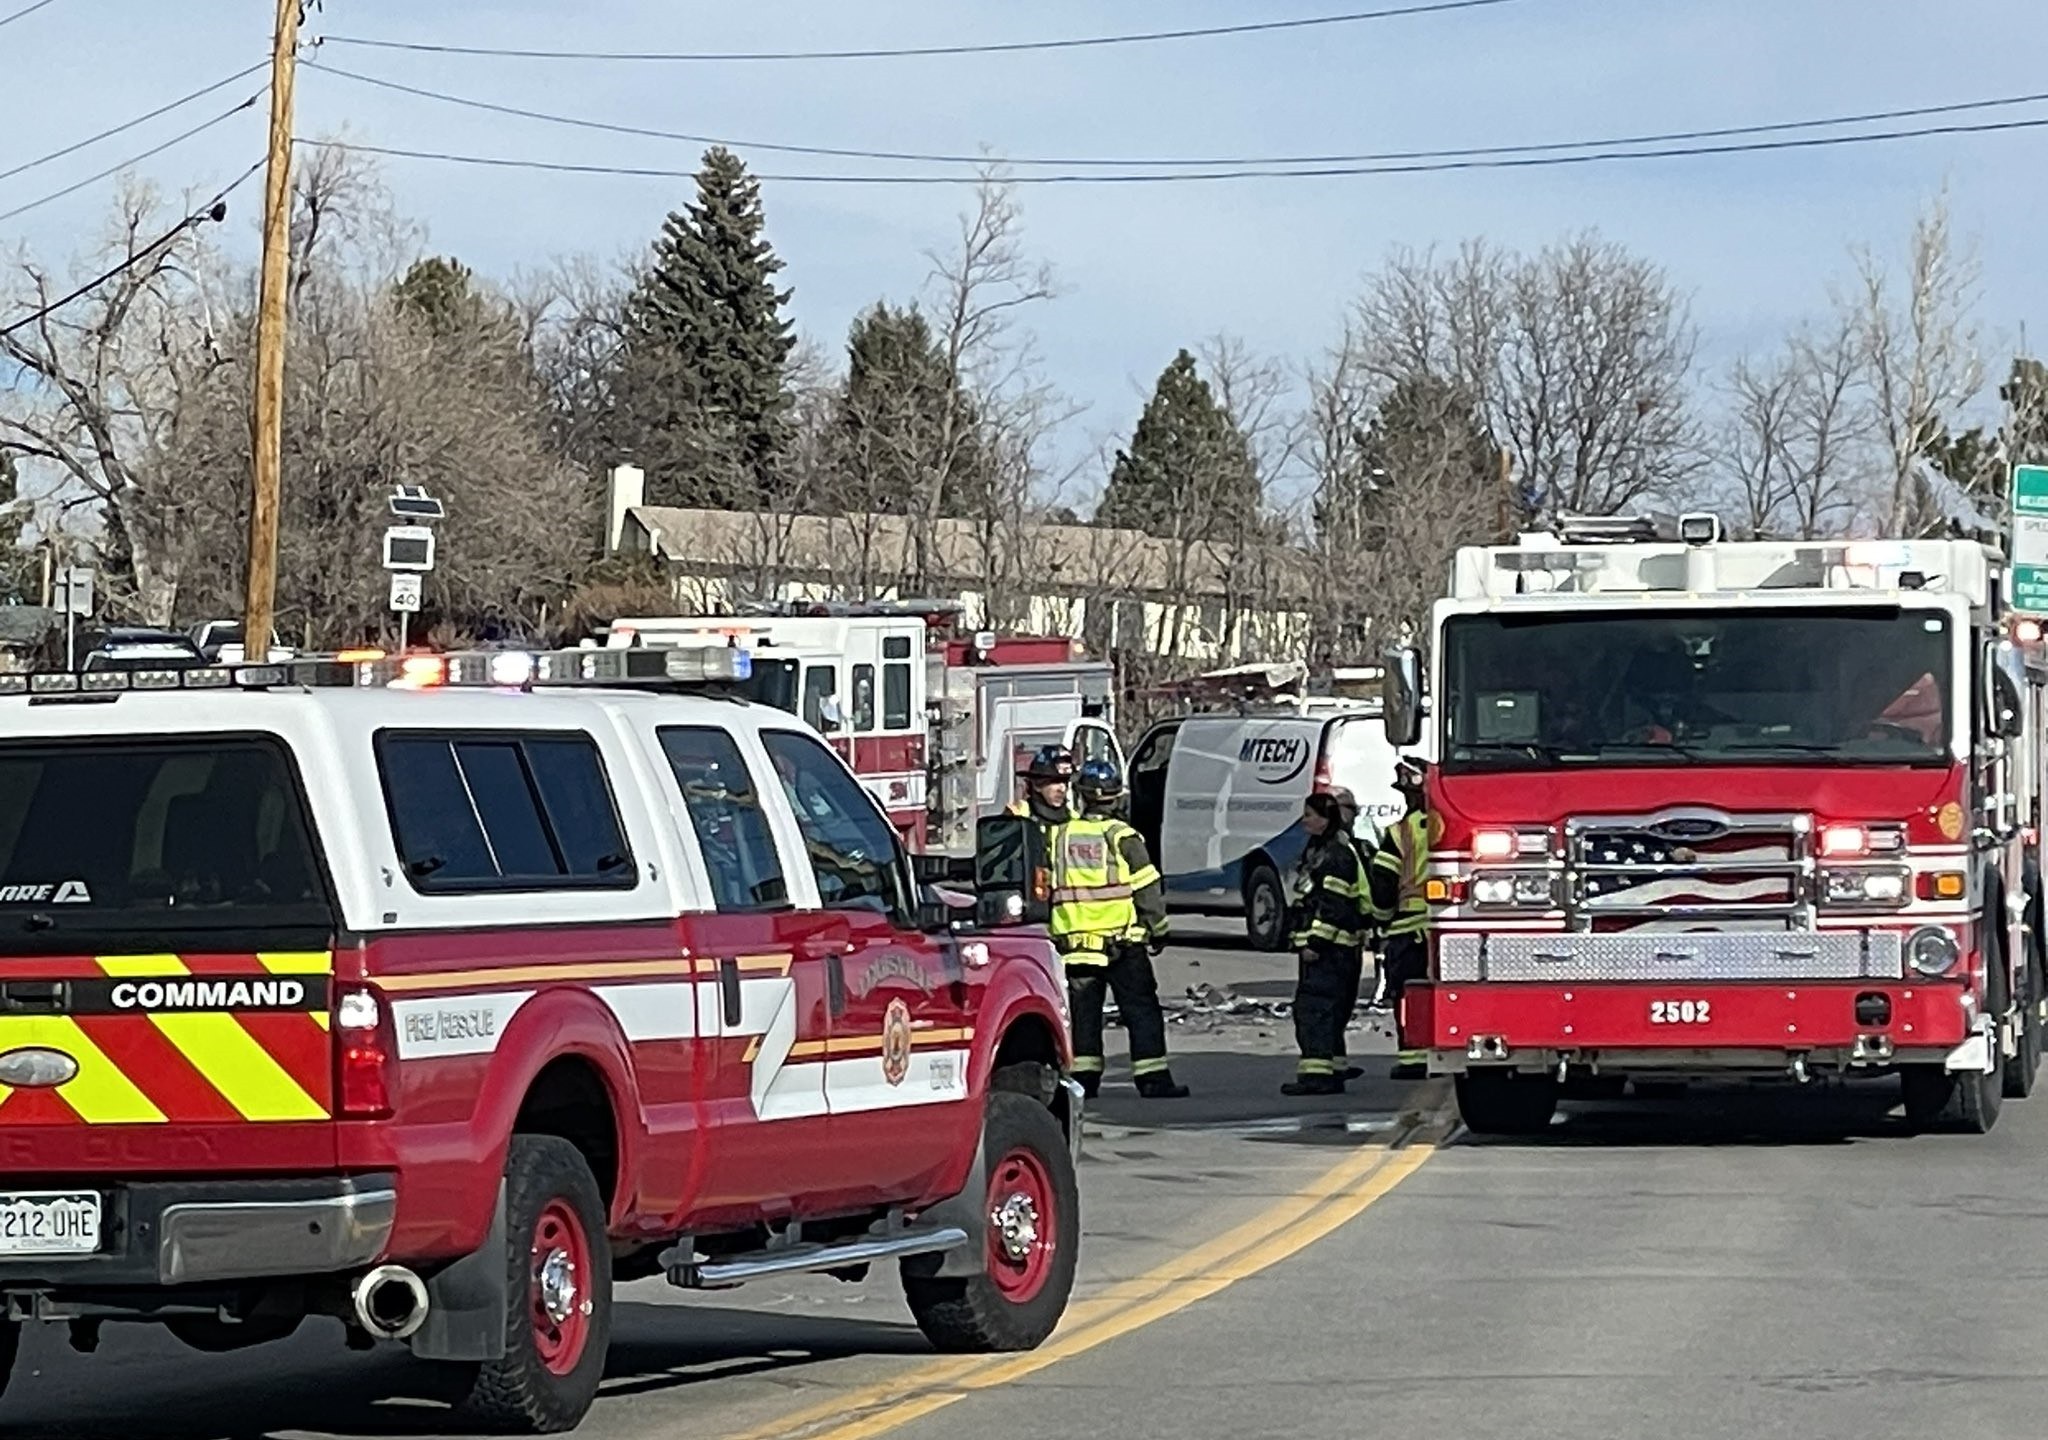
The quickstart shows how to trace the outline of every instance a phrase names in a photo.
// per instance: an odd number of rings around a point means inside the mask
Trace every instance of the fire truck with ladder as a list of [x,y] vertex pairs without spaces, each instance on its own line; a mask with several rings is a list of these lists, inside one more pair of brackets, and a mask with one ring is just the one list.
[[948,857],[963,874],[971,867],[979,819],[999,812],[1017,796],[1016,775],[1033,751],[1045,744],[1064,744],[1081,760],[1108,759],[1123,769],[1123,754],[1113,727],[1113,668],[1105,661],[1087,659],[1080,641],[1067,637],[1008,636],[963,627],[961,606],[951,601],[913,601],[863,603],[793,601],[736,615],[620,618],[603,638],[608,647],[722,642],[744,647],[753,655],[748,697],[801,717],[842,754],[914,852]]
[[1461,1112],[1471,1130],[1515,1134],[1548,1126],[1560,1095],[1669,1091],[1703,1078],[1897,1075],[1911,1126],[1990,1130],[2004,1101],[2031,1091],[2042,1047],[2043,962],[2039,866],[2044,660],[2039,623],[2010,613],[2006,562],[1997,548],[1964,539],[1726,543],[1712,515],[1570,521],[1511,545],[1461,548],[1431,622],[1428,648],[1390,651],[1385,718],[1396,745],[1419,739],[1424,681],[1432,699],[1431,848],[1423,889],[1433,913],[1429,975],[1403,995],[1404,1027],[1429,1052],[1431,1073],[1455,1075]]

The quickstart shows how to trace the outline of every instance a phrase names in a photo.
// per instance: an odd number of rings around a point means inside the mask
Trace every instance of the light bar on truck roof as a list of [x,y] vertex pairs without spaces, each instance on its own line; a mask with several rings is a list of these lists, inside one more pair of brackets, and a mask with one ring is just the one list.
[[484,651],[389,656],[367,651],[376,658],[343,658],[367,652],[257,664],[0,674],[0,696],[65,697],[120,694],[132,691],[329,688],[443,689],[660,688],[738,684],[752,676],[752,654],[745,649],[723,645],[622,650]]

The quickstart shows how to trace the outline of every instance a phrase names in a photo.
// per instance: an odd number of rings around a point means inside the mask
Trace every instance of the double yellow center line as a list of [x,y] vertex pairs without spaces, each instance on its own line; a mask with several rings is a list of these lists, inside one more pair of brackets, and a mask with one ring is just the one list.
[[1293,1255],[1348,1222],[1392,1190],[1436,1153],[1434,1144],[1424,1142],[1397,1149],[1377,1147],[1352,1154],[1306,1186],[1246,1222],[1140,1276],[1117,1283],[1070,1308],[1060,1330],[1039,1349],[1021,1354],[971,1357],[928,1364],[894,1380],[854,1389],[732,1440],[869,1440],[954,1404],[973,1393],[1011,1383],[1175,1313]]

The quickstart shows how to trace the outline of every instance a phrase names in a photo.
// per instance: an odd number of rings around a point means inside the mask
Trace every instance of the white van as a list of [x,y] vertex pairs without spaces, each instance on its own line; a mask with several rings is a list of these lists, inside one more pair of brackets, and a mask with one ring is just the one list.
[[1379,833],[1403,812],[1393,775],[1398,753],[1387,741],[1377,701],[1311,700],[1297,707],[1238,714],[1199,714],[1160,721],[1144,734],[1132,754],[1128,781],[1131,821],[1144,835],[1165,878],[1170,907],[1187,911],[1245,915],[1248,935],[1256,949],[1281,950],[1288,944],[1286,884],[1307,842],[1299,819],[1305,798],[1315,789],[1349,788],[1359,802],[1358,832],[1363,845],[1376,845]]

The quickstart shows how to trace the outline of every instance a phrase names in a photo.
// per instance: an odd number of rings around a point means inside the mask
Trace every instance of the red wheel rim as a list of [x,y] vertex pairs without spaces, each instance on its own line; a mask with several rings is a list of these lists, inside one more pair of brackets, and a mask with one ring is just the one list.
[[1021,1148],[1006,1153],[991,1171],[989,1197],[988,1270],[1003,1298],[1017,1304],[1029,1302],[1043,1289],[1052,1269],[1057,1249],[1057,1205],[1052,1177],[1041,1158],[1032,1150]]
[[589,1241],[579,1215],[566,1201],[558,1199],[549,1202],[535,1222],[531,1251],[531,1311],[535,1350],[544,1367],[554,1375],[567,1375],[577,1367],[586,1350],[593,1302],[588,1292],[591,1270]]

